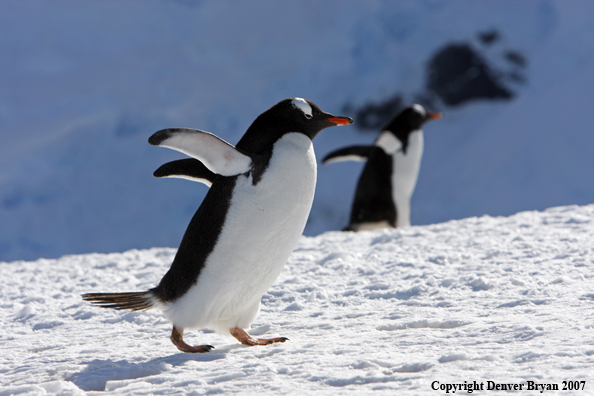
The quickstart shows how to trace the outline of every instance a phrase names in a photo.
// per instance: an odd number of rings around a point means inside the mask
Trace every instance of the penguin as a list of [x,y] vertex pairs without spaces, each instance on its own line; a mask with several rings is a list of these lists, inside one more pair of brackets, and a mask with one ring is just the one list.
[[182,338],[186,328],[207,328],[223,334],[231,335],[244,345],[264,345],[287,341],[284,337],[262,339],[254,338],[246,332],[258,314],[262,296],[277,278],[302,234],[313,200],[317,174],[317,168],[312,141],[319,132],[328,127],[352,124],[353,119],[324,112],[312,102],[301,98],[290,98],[281,101],[258,116],[235,146],[208,132],[185,128],[162,129],[149,138],[149,144],[179,151],[193,158],[166,163],[154,173],[158,177],[179,177],[201,182],[211,187],[189,224],[170,267],[157,286],[147,291],[119,293],[90,293],[82,295],[82,299],[100,307],[135,311],[159,308],[173,325],[170,341],[182,352],[197,353],[208,352],[214,347],[210,345],[189,346]]
[[393,228],[410,226],[410,200],[416,184],[422,156],[424,143],[422,127],[427,120],[442,118],[441,114],[432,112],[417,104],[413,104],[392,118],[382,130],[372,146],[352,146],[340,149],[330,153],[322,160],[324,164],[346,160],[367,161],[358,182],[350,216],[350,224],[342,231],[353,231],[372,230],[380,228]]
[[167,178],[171,177],[175,178],[179,178],[202,183],[211,188],[213,182],[217,175],[209,169],[201,162],[193,158],[187,158],[185,159],[177,160],[166,163],[157,169],[153,174],[154,177],[163,178]]

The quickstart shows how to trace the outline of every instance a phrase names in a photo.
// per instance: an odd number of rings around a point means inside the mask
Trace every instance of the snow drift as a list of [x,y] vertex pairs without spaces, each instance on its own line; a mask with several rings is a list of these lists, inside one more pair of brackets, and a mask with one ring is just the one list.
[[508,217],[476,217],[405,229],[355,233],[333,231],[316,237],[303,237],[274,286],[263,296],[261,313],[250,332],[257,335],[289,337],[289,342],[263,347],[244,347],[231,338],[199,330],[185,332],[189,343],[210,343],[217,348],[206,354],[180,354],[168,339],[172,327],[158,311],[122,313],[93,307],[81,300],[80,293],[98,291],[144,290],[155,285],[168,268],[176,250],[157,248],[113,254],[89,254],[26,262],[0,263],[0,305],[4,313],[0,318],[0,395],[21,394],[81,395],[95,390],[108,394],[277,394],[445,394],[431,389],[436,384],[493,383],[529,384],[557,384],[561,390],[563,381],[586,381],[585,389],[562,394],[585,394],[592,391],[593,325],[594,205],[551,208],[543,212],[524,212]]

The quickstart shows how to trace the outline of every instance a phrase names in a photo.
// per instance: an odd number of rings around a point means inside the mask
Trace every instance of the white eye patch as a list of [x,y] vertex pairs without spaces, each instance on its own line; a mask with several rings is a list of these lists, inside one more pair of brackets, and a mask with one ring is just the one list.
[[297,108],[303,112],[307,118],[311,118],[312,116],[312,111],[311,107],[307,101],[301,98],[293,98],[291,102],[293,106]]
[[417,112],[423,116],[424,118],[427,114],[425,108],[420,105],[417,104],[413,104],[411,107]]

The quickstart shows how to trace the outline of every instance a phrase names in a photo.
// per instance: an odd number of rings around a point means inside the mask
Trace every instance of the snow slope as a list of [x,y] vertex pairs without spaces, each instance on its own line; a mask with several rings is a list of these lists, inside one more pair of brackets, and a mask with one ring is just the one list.
[[[523,394],[538,394],[525,388],[529,382],[562,386],[562,381],[586,381],[584,391],[549,392],[545,394],[583,395],[594,394],[594,295],[591,284],[594,277],[594,205],[551,208],[543,212],[524,212],[508,217],[482,216],[398,230],[355,233],[330,232],[316,237],[303,237],[277,281],[263,298],[262,310],[252,330],[252,334],[289,337],[287,343],[261,347],[243,347],[235,339],[203,331],[187,331],[188,342],[213,344],[217,349],[205,354],[180,354],[168,339],[171,328],[159,311],[128,313],[100,309],[83,302],[78,295],[85,292],[142,290],[155,285],[168,267],[175,252],[171,249],[132,250],[121,254],[91,254],[24,262],[0,263],[0,395],[165,394],[381,394],[446,394],[430,387],[454,383],[500,383],[523,384]],[[477,392],[481,394],[510,394],[505,392]]]
[[[454,108],[438,105],[445,118],[426,127],[425,154],[411,212],[413,224],[428,224],[483,214],[503,215],[567,204],[594,203],[594,155],[590,110],[594,105],[594,3],[587,1],[539,0],[522,2],[449,0],[348,2],[342,0],[286,2],[255,0],[249,2],[172,0],[77,2],[78,1],[0,1],[0,260],[48,258],[74,253],[111,252],[158,246],[176,247],[206,188],[184,181],[152,179],[151,173],[164,162],[180,156],[148,145],[145,139],[160,128],[180,126],[209,130],[234,144],[257,115],[281,99],[294,96],[306,97],[328,111],[339,114],[345,106],[379,102],[399,92],[409,102],[425,89],[426,64],[433,53],[449,43],[465,43],[478,48],[477,34],[495,28],[502,38],[482,52],[497,71],[507,71],[503,55],[511,49],[526,57],[525,84],[515,84],[513,101],[473,102]],[[318,188],[306,235],[342,228],[346,223],[360,164],[344,164],[320,167]],[[346,144],[372,141],[374,136],[347,127],[323,132],[315,141],[318,157]]]

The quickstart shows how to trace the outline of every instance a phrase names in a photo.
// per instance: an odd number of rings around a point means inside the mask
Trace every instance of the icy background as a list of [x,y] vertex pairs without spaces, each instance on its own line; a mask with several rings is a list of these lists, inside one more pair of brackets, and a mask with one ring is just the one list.
[[[167,247],[121,253],[76,255],[0,265],[0,395],[230,395],[445,395],[431,389],[432,383],[484,382],[483,395],[540,395],[540,391],[527,391],[528,382],[559,385],[559,392],[544,391],[544,395],[590,395],[594,393],[594,293],[591,286],[594,278],[594,205],[551,208],[543,212],[522,212],[509,217],[476,217],[431,225],[362,233],[331,232],[315,237],[303,237],[277,281],[262,298],[262,310],[250,332],[266,337],[285,336],[289,342],[259,347],[243,347],[233,338],[198,330],[184,332],[189,344],[212,344],[216,349],[204,354],[180,353],[169,340],[171,326],[159,311],[121,312],[94,307],[80,299],[80,293],[143,290],[155,285],[167,270],[176,250]],[[504,392],[487,391],[488,382],[524,384],[523,391]],[[584,390],[562,391],[562,381],[585,381]]]
[[[124,251],[132,248],[177,247],[188,222],[207,190],[204,186],[181,180],[157,180],[151,174],[161,163],[181,157],[174,152],[149,146],[146,140],[154,132],[165,127],[191,127],[208,130],[235,144],[256,116],[283,98],[298,96],[312,100],[326,111],[356,117],[362,109],[384,104],[398,95],[404,104],[423,99],[445,115],[425,128],[425,153],[412,206],[412,224],[429,224],[479,215],[508,215],[524,210],[542,210],[551,206],[594,203],[594,137],[591,118],[594,101],[594,7],[593,1],[371,1],[359,2],[329,1],[211,1],[169,0],[78,2],[80,1],[0,1],[0,261],[59,257],[63,254]],[[428,65],[440,51],[452,45],[471,47],[511,95],[511,99],[471,100],[452,105],[428,89]],[[319,167],[318,187],[306,236],[345,226],[361,164],[345,163]],[[314,141],[318,158],[339,146],[373,140],[375,135],[352,126],[327,130]],[[496,40],[487,41],[488,32],[497,32]],[[474,69],[464,75],[472,79]]]

